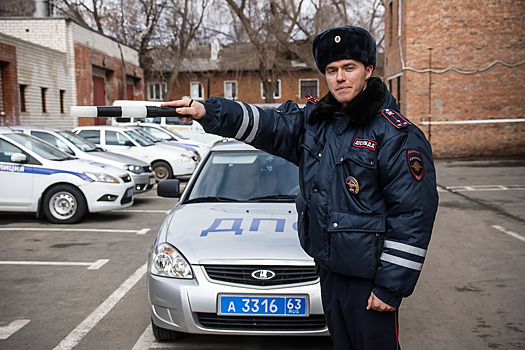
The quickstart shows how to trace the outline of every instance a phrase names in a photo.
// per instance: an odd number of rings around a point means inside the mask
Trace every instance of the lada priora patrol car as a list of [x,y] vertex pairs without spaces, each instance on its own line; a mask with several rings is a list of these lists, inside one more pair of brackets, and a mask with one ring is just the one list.
[[159,231],[149,256],[148,291],[151,308],[153,333],[157,340],[175,340],[181,333],[239,335],[328,335],[322,307],[319,280],[313,260],[301,249],[297,235],[297,213],[295,207],[295,197],[299,191],[297,167],[283,159],[255,149],[242,143],[234,141],[216,144],[201,163],[181,196],[179,180],[160,181],[156,190],[160,196],[181,198],[165,220]]
[[133,181],[126,171],[105,164],[77,159],[41,140],[23,133],[15,132],[8,128],[0,127],[0,211],[17,212],[36,212],[38,217],[43,213],[52,223],[75,223],[81,220],[87,212],[100,212],[128,207],[133,204]]

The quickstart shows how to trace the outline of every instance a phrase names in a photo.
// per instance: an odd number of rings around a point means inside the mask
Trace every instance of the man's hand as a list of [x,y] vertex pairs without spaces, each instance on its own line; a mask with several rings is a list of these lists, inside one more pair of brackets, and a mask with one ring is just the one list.
[[371,295],[368,300],[367,310],[371,310],[370,309],[382,312],[385,311],[395,311],[396,309],[397,308],[392,307],[384,302],[380,299],[373,293],[371,293]]
[[179,117],[180,120],[190,121],[194,119],[202,119],[205,115],[206,111],[204,105],[201,103],[191,99],[182,99],[184,100],[179,100],[168,102],[161,104],[161,106],[179,107],[176,111],[180,114],[185,116],[183,117]]

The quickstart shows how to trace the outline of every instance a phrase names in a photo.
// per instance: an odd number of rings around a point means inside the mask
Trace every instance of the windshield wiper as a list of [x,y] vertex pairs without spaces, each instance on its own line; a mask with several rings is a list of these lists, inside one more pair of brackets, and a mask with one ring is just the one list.
[[266,201],[270,201],[281,200],[289,202],[291,202],[295,201],[296,195],[291,195],[277,194],[275,195],[271,195],[256,197],[250,198],[249,201],[260,201],[258,202]]
[[226,197],[211,196],[207,196],[205,197],[199,197],[188,200],[183,203],[186,204],[193,203],[212,202],[237,202],[240,200]]

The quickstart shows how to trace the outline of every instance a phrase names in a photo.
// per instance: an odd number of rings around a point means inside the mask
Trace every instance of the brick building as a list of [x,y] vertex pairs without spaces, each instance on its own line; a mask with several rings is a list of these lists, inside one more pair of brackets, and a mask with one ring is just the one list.
[[525,20],[525,2],[508,0],[467,0],[461,1],[439,0],[392,0],[385,2],[385,81],[400,103],[401,111],[424,131],[431,142],[436,157],[451,157],[525,154]]
[[0,18],[0,36],[1,98],[0,111],[6,115],[0,122],[15,125],[52,126],[65,129],[69,129],[79,125],[88,125],[97,123],[106,124],[105,119],[81,118],[74,120],[69,117],[69,109],[71,105],[109,105],[116,99],[144,99],[143,69],[139,68],[137,51],[69,19],[60,17],[43,17],[41,18]]
[[[280,74],[276,77],[277,85],[273,95],[273,103],[268,103],[258,72],[258,64],[254,47],[250,44],[232,44],[221,46],[216,42],[211,44],[195,47],[188,53],[188,57],[184,59],[170,99],[179,99],[186,96],[202,101],[211,96],[225,97],[264,107],[275,107],[289,100],[302,104],[307,103],[303,96],[308,94],[316,98],[322,98],[328,91],[325,77],[316,68],[311,52],[311,44],[306,44],[304,57],[308,58],[307,62],[289,53],[279,61],[281,67]],[[163,72],[158,80],[148,80],[147,85],[147,100],[163,100],[169,68],[173,63],[168,63],[166,67],[156,67]],[[374,76],[383,76],[383,59],[378,59],[378,65],[374,72]]]

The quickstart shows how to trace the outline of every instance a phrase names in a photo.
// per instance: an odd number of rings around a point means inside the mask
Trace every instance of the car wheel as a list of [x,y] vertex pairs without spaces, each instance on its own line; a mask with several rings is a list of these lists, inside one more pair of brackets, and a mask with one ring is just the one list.
[[178,332],[167,329],[162,328],[154,324],[153,320],[151,320],[152,329],[153,333],[154,336],[157,341],[174,341],[180,338],[180,333]]
[[48,220],[53,223],[66,224],[76,223],[83,218],[87,211],[87,206],[83,194],[76,187],[69,185],[58,185],[47,191],[43,198],[43,211]]
[[152,167],[156,177],[158,181],[168,179],[170,179],[173,175],[172,169],[168,163],[164,161],[158,161],[154,163],[153,163]]

